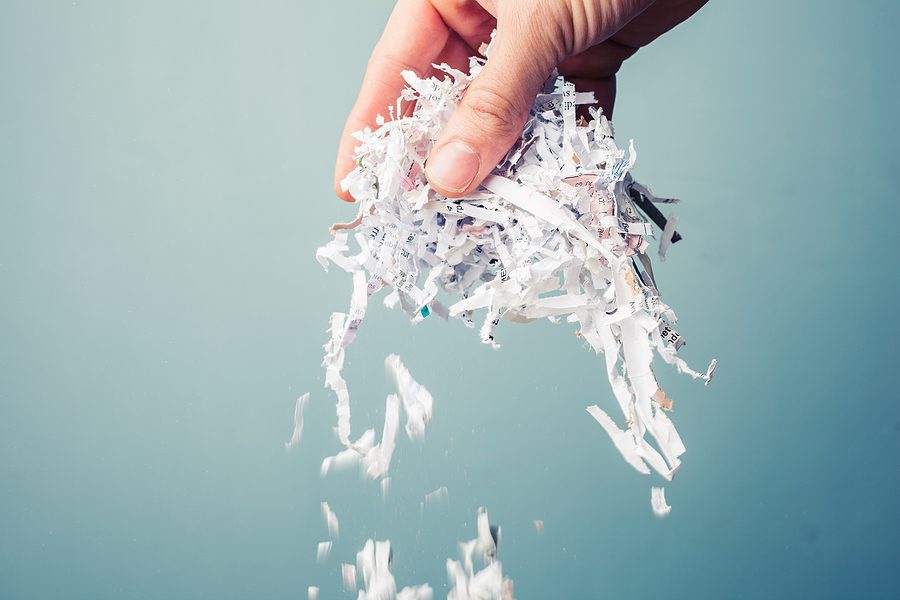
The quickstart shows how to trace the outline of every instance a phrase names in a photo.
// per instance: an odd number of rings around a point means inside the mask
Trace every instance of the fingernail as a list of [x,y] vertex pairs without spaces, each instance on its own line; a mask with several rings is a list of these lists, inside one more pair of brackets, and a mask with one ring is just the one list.
[[441,147],[433,154],[429,158],[426,164],[426,174],[432,183],[450,192],[460,192],[466,189],[478,174],[480,163],[480,159],[477,153],[466,143],[459,141],[453,141]]

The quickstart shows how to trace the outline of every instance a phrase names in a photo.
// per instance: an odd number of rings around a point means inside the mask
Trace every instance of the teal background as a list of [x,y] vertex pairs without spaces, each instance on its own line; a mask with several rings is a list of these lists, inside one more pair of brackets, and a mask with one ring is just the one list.
[[[569,326],[503,324],[496,352],[459,324],[430,320],[412,328],[401,315],[376,303],[346,361],[355,430],[381,425],[388,384],[382,359],[395,351],[435,396],[435,418],[423,445],[400,438],[388,503],[381,502],[377,485],[348,472],[320,480],[319,460],[334,451],[334,399],[323,388],[321,354],[329,313],[347,308],[351,281],[340,272],[324,273],[312,257],[331,223],[353,215],[330,191],[337,136],[390,7],[389,2],[1,1],[0,6],[0,598],[305,598],[307,585],[320,585],[323,599],[342,598],[339,570],[371,535],[393,540],[398,584],[432,583],[438,599],[446,595],[445,561],[474,531],[474,509],[483,504],[504,532],[499,554],[520,598],[890,598],[899,592],[900,413],[896,385],[898,214],[897,38],[900,5],[890,1],[713,1],[693,19],[630,59],[621,73],[615,123],[621,143],[633,136],[639,153],[635,174],[663,194],[677,195],[684,239],[657,270],[666,299],[679,313],[686,357],[699,367],[718,356],[720,371],[708,389],[661,366],[657,370],[678,407],[673,417],[688,447],[681,473],[667,489],[672,515],[657,521],[649,508],[649,487],[661,481],[632,472],[583,408],[592,403],[615,409],[600,360],[582,348]],[[316,543],[328,537],[318,509],[328,499],[341,520],[341,536],[326,564],[315,565]],[[286,453],[295,397],[311,390],[302,445]],[[444,484],[449,488],[449,504],[421,512],[422,495]],[[546,522],[538,537],[532,519]]]

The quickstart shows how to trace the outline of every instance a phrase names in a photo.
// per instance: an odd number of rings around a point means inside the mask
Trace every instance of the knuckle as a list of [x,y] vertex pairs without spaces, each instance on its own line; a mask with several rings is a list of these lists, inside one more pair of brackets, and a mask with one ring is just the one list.
[[494,89],[481,87],[469,90],[466,95],[467,107],[476,125],[483,129],[485,133],[498,135],[507,134],[519,128],[520,122],[527,112],[527,108],[512,100],[505,94]]

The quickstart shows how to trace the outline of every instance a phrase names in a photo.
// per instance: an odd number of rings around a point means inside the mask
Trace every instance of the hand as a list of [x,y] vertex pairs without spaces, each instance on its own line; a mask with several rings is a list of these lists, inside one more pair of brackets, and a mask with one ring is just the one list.
[[405,86],[400,71],[409,69],[424,77],[437,74],[431,63],[444,63],[467,72],[468,60],[496,27],[497,31],[489,60],[465,92],[458,108],[442,131],[426,164],[426,174],[432,187],[449,198],[467,195],[479,185],[518,138],[538,90],[555,67],[581,91],[593,91],[607,116],[611,117],[615,94],[615,76],[625,59],[699,10],[707,0],[480,0],[398,0],[383,34],[371,56],[358,99],[344,127],[335,169],[335,189],[339,197],[352,202],[352,196],[340,190],[340,180],[355,167],[353,132],[374,125],[376,114],[385,114]]

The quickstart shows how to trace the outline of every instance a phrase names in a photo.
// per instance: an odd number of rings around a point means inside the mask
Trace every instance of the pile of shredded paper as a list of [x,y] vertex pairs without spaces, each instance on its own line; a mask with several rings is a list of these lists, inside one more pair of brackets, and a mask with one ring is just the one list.
[[[393,355],[385,363],[398,391],[387,398],[383,437],[376,445],[374,429],[351,438],[349,392],[341,373],[346,349],[354,340],[373,295],[389,287],[383,303],[400,308],[416,323],[428,318],[457,319],[478,331],[482,342],[497,347],[496,330],[503,319],[521,323],[541,319],[576,324],[577,335],[605,358],[606,373],[621,411],[621,426],[596,404],[587,408],[631,466],[647,475],[652,469],[669,481],[677,470],[685,448],[666,411],[673,403],[660,387],[651,367],[654,352],[680,372],[710,382],[717,363],[714,359],[705,372],[694,371],[676,354],[684,341],[674,329],[675,313],[660,299],[648,254],[648,237],[659,235],[658,252],[662,259],[669,245],[679,240],[674,216],[666,219],[656,205],[677,200],[658,198],[628,174],[637,157],[632,143],[626,152],[616,145],[610,123],[598,108],[587,106],[590,120],[577,116],[577,106],[594,104],[593,93],[577,93],[573,84],[554,74],[537,96],[520,138],[478,189],[466,198],[448,199],[429,187],[423,168],[434,143],[467,87],[483,66],[484,59],[471,58],[469,74],[438,64],[443,76],[423,79],[408,71],[402,73],[408,85],[386,119],[379,117],[377,129],[358,132],[357,167],[341,183],[359,203],[356,221],[333,226],[334,239],[317,250],[317,258],[326,270],[331,263],[352,275],[353,290],[348,313],[334,312],[325,349],[326,386],[337,395],[338,438],[344,449],[323,461],[322,474],[342,465],[357,464],[366,477],[381,480],[384,493],[402,406],[407,418],[406,431],[411,439],[421,439],[431,419],[432,397]],[[380,576],[390,590],[394,581],[384,574],[389,547],[370,542],[359,561],[370,597],[394,597],[392,592],[374,593],[373,582]],[[499,597],[461,591],[474,574],[469,557],[466,568],[448,563],[448,573],[456,588],[455,598]],[[652,488],[651,504],[658,517],[669,513],[662,488]],[[302,429],[302,405],[299,401],[294,443]],[[491,589],[504,579],[491,575]]]

